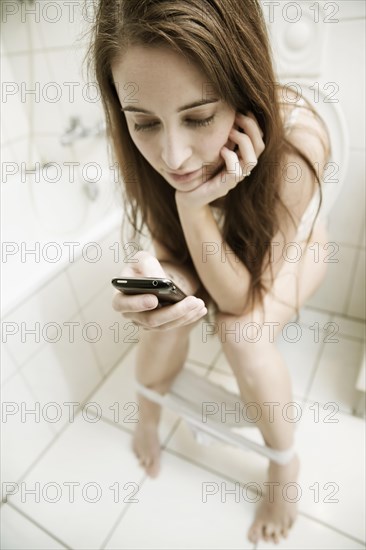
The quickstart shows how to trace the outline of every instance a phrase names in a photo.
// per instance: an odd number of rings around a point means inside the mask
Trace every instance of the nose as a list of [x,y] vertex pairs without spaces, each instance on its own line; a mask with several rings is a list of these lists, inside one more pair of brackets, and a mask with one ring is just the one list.
[[184,168],[188,160],[192,154],[192,149],[191,144],[187,141],[189,137],[183,133],[185,132],[174,131],[168,132],[167,130],[162,137],[161,152],[161,157],[168,170],[177,171]]

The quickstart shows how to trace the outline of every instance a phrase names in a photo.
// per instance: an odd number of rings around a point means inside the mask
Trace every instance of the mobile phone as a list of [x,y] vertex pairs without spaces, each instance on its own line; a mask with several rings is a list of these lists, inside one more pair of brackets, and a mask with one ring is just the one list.
[[160,307],[179,302],[187,296],[172,280],[165,278],[144,277],[140,278],[126,277],[121,278],[113,278],[111,282],[113,286],[122,292],[127,295],[146,294],[154,294],[158,298]]

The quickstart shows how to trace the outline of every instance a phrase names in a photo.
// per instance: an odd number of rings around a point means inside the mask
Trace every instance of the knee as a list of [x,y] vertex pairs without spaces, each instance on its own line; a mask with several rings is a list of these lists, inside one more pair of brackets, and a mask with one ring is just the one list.
[[252,315],[237,316],[224,314],[218,314],[217,319],[218,335],[224,352],[235,372],[235,364],[241,371],[245,370],[249,376],[253,369],[256,371],[262,362],[267,360],[272,348],[270,340],[264,330],[265,328],[258,318]]

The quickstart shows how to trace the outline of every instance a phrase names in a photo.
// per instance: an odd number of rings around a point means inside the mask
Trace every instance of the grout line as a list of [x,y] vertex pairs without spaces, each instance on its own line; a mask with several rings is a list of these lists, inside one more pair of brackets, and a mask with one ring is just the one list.
[[344,304],[344,308],[343,308],[345,312],[349,311],[352,294],[354,286],[354,281],[358,265],[359,259],[359,254],[355,254],[354,257],[351,270],[352,276],[349,282],[349,286],[347,292],[345,293]]
[[38,528],[43,532],[47,534],[48,536],[68,550],[72,550],[73,549],[69,546],[50,531],[46,528],[44,527],[35,520],[30,516],[23,511],[22,509],[17,507],[14,503],[9,500],[7,503],[10,507]]
[[[37,464],[67,429],[75,423],[65,422],[64,426],[57,432],[53,434],[52,440],[43,448],[39,454],[33,461],[26,469],[21,476],[17,479],[16,483],[21,483]],[[89,402],[94,393],[97,392],[107,379],[110,374],[116,369],[121,361],[125,359],[130,352],[132,345],[127,348],[122,356],[118,359],[114,365],[110,370],[98,383],[86,397],[81,401],[79,406],[74,410],[74,421],[76,417],[81,411],[85,404],[85,403]],[[0,507],[4,504],[1,500],[0,502]],[[114,427],[117,424],[113,423]]]

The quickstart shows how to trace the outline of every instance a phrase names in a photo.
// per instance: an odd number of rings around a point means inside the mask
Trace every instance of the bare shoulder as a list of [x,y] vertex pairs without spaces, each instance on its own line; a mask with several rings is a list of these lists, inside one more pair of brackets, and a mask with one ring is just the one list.
[[326,162],[330,154],[330,141],[326,126],[324,122],[312,104],[304,98],[296,96],[295,92],[287,91],[286,94],[281,93],[280,100],[281,114],[285,127],[287,140],[306,156],[312,164],[317,163],[321,164]]
[[286,138],[290,145],[282,159],[284,176],[282,180],[280,195],[282,200],[296,220],[299,222],[318,186],[314,173],[302,156],[306,157],[320,179],[325,165],[328,161],[330,153],[330,143],[328,134],[325,124],[314,109],[312,105],[305,100],[296,100],[287,95],[288,100],[284,101],[281,96],[281,115],[283,119],[286,132]]

